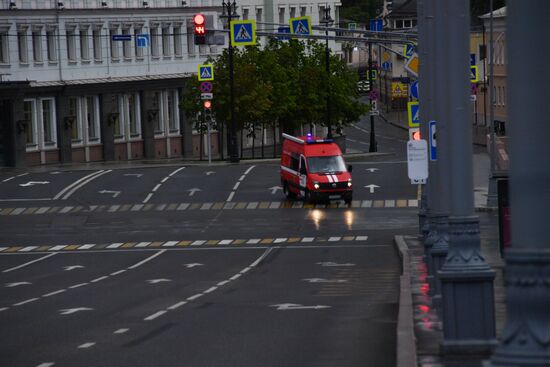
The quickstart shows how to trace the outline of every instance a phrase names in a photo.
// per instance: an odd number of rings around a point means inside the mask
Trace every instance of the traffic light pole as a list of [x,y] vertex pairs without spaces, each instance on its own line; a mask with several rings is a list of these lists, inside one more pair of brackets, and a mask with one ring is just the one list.
[[229,150],[229,161],[235,163],[239,162],[237,143],[236,125],[235,108],[235,102],[234,79],[234,67],[233,54],[234,50],[233,46],[229,43],[228,57],[229,55],[230,79],[230,112],[231,116],[230,125],[230,135],[228,144]]
[[[373,105],[372,93],[374,89],[373,90],[372,69],[372,42],[369,42],[368,45],[369,54],[368,65],[368,69],[369,91],[369,97],[371,109],[372,109]],[[374,115],[370,112],[370,133],[369,152],[377,152],[377,145],[375,137]]]

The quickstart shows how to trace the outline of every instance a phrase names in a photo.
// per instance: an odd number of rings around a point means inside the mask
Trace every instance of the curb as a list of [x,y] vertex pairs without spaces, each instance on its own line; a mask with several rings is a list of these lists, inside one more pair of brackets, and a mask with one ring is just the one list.
[[410,262],[409,258],[408,247],[403,236],[395,236],[394,241],[399,252],[402,262],[402,274],[400,278],[400,291],[397,330],[397,340],[396,363],[397,367],[417,367],[416,341],[414,332],[413,309],[411,283]]

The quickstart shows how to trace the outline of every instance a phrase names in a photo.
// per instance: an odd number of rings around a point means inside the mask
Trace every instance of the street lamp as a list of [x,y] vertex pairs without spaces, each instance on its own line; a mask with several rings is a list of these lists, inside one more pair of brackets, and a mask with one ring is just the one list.
[[[235,111],[235,102],[234,79],[234,71],[233,54],[234,50],[229,39],[228,48],[230,74],[230,129],[228,138],[229,160],[231,162],[239,162],[236,128]],[[231,20],[239,17],[236,11],[236,1],[231,2],[231,0],[222,0],[222,14],[220,17],[223,19],[227,19],[227,23],[228,29],[231,25]]]
[[325,26],[326,41],[325,45],[326,63],[327,84],[326,85],[327,90],[326,101],[326,120],[328,131],[327,138],[332,138],[331,123],[331,111],[330,96],[331,92],[330,83],[330,52],[328,44],[328,27],[334,23],[334,20],[330,16],[330,12],[331,8],[327,5],[324,9],[324,18],[319,22]]

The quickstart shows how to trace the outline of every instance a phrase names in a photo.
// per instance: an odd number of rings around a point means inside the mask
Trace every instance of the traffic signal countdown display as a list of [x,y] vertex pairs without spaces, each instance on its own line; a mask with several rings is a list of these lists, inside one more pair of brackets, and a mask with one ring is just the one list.
[[204,15],[202,14],[195,14],[193,18],[194,28],[194,32],[195,44],[200,45],[206,44],[206,20]]

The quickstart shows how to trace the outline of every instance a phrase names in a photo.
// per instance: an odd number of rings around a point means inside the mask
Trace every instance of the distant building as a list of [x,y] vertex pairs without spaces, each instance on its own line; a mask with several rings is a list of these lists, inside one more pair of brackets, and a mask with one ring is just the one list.
[[[198,12],[206,15],[208,28],[223,29],[221,0],[5,0],[0,5],[0,142],[0,166],[16,166],[59,163],[165,158],[197,155],[198,140],[179,105],[180,99],[187,80],[196,75],[197,65],[205,61],[206,57],[220,54],[227,45],[227,37],[224,45],[195,45],[191,18]],[[337,25],[340,2],[308,1],[296,5],[287,1],[244,0],[237,2],[240,19],[256,19],[260,29],[274,29],[277,23],[288,23],[290,17],[306,15],[311,16],[313,25],[317,25],[326,4],[332,6],[332,15]],[[339,44],[331,42],[334,51],[339,52]]]

